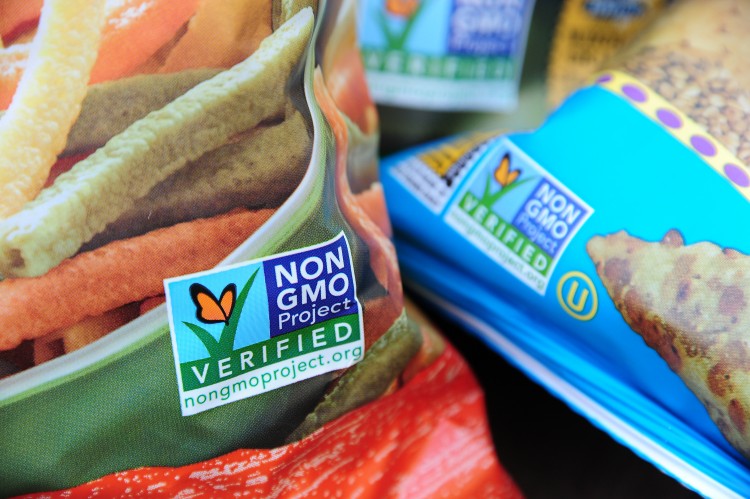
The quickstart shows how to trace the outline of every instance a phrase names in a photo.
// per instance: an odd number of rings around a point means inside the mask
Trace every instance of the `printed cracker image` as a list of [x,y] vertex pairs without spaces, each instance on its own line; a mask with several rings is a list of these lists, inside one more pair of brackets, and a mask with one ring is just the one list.
[[750,257],[735,250],[721,248],[712,242],[702,242],[686,245],[681,234],[672,229],[659,242],[649,242],[630,235],[623,231],[605,236],[596,236],[587,243],[587,250],[606,289],[623,318],[633,330],[642,336],[645,342],[659,354],[697,396],[728,441],[746,456],[750,457],[750,317]]

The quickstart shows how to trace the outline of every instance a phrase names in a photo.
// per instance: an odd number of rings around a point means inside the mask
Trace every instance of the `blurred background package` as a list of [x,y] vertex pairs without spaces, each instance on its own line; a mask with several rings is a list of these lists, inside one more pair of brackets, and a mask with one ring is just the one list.
[[[381,176],[395,229],[399,260],[408,285],[616,439],[698,493],[711,497],[749,497],[750,491],[748,464],[750,426],[748,309],[748,259],[750,240],[735,222],[748,214],[750,180],[747,133],[750,87],[744,62],[750,23],[750,4],[737,0],[671,2],[566,2],[551,46],[550,99],[554,102],[571,92],[534,132],[479,130],[398,153],[383,162]],[[614,42],[596,45],[606,29]],[[567,61],[570,77],[561,77],[560,61]],[[599,20],[580,20],[582,7]]]
[[514,111],[516,107],[529,27],[534,5],[533,0],[492,0],[481,2],[466,0],[360,0],[359,34],[361,48],[369,86],[375,102],[380,105],[384,142],[403,144],[405,140],[421,140],[448,132],[443,129],[458,112],[468,115],[479,113]]

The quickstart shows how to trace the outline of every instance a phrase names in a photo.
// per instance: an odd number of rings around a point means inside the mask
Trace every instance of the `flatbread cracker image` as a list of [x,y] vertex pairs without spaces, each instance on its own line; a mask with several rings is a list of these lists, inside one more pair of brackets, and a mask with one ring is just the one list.
[[623,231],[605,236],[595,236],[587,243],[587,251],[596,266],[597,273],[618,310],[631,328],[640,335],[650,347],[656,350],[672,369],[698,397],[727,440],[745,456],[750,457],[750,309],[750,257],[735,250],[722,248],[710,242],[700,242],[686,246],[682,236],[677,230],[670,230],[660,242],[648,242],[632,236]]

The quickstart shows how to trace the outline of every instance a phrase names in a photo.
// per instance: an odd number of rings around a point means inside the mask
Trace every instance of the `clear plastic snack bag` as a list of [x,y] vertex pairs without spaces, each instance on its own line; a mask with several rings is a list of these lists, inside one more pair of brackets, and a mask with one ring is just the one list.
[[[299,492],[311,485],[294,470],[319,465],[304,449],[328,459],[341,443],[354,466],[381,466],[357,442],[378,442],[380,431],[405,432],[422,422],[401,415],[406,394],[388,398],[427,367],[435,366],[436,386],[418,382],[415,391],[446,390],[451,382],[479,396],[467,401],[448,399],[475,415],[462,422],[479,431],[463,443],[477,450],[481,466],[471,480],[444,471],[439,481],[423,469],[419,452],[449,421],[433,418],[412,446],[384,447],[381,454],[418,453],[398,466],[377,472],[394,477],[381,490],[413,489],[426,482],[469,493],[505,490],[510,498],[519,494],[496,461],[480,407],[481,393],[459,357],[406,318],[400,277],[377,169],[378,116],[368,93],[356,43],[354,1],[162,0],[54,0],[28,3],[24,0],[0,3],[0,101],[4,109],[0,123],[0,291],[4,304],[0,313],[0,496],[82,487],[62,494],[130,495],[150,491],[172,494],[199,485],[206,494]],[[326,461],[327,470],[313,469],[322,490],[336,487],[334,463]],[[468,384],[440,373],[442,361],[450,374],[463,365]],[[288,455],[287,473],[274,468],[281,455]],[[350,487],[373,486],[369,472]],[[241,469],[263,464],[262,477]],[[372,417],[372,427],[356,422]],[[412,414],[429,414],[429,405]]]

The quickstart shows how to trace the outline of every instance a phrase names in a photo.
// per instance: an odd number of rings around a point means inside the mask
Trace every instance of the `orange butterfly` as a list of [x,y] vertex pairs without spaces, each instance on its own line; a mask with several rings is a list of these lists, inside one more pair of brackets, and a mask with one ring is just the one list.
[[223,322],[227,325],[235,304],[236,296],[236,285],[232,283],[228,284],[221,293],[220,299],[217,299],[209,289],[202,285],[194,282],[189,289],[191,297],[197,308],[196,315],[199,321],[210,324]]
[[506,187],[512,184],[517,179],[520,174],[520,170],[510,170],[510,155],[506,153],[494,173],[495,180],[499,183],[501,187]]

